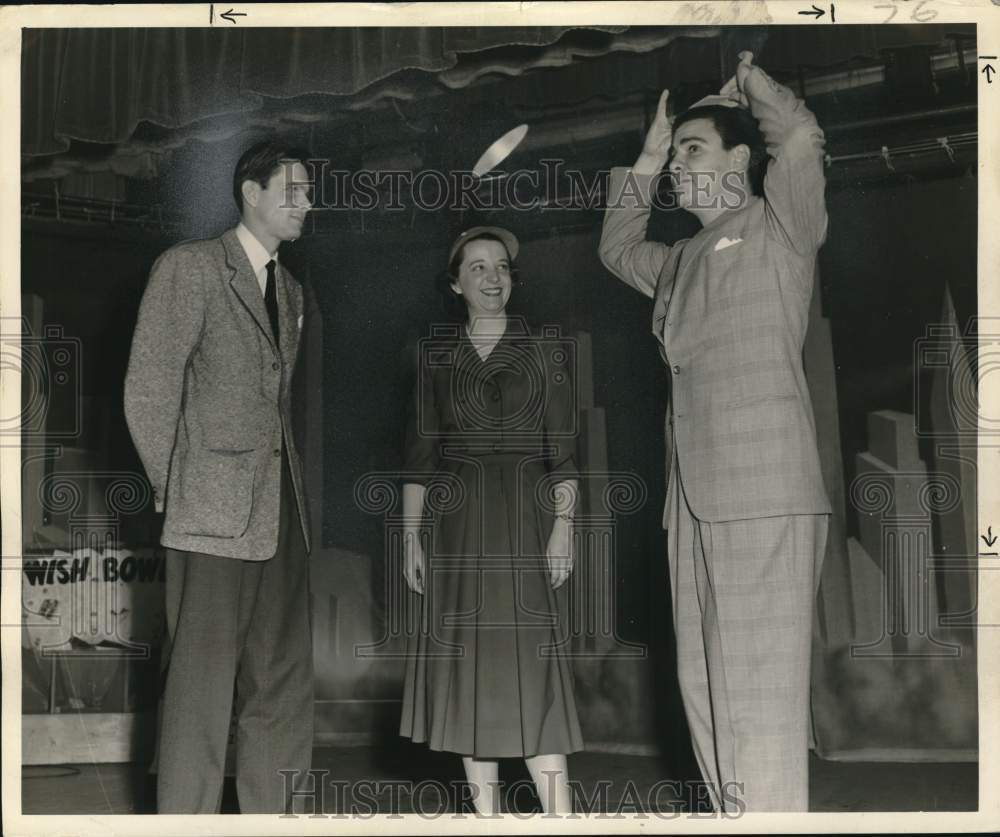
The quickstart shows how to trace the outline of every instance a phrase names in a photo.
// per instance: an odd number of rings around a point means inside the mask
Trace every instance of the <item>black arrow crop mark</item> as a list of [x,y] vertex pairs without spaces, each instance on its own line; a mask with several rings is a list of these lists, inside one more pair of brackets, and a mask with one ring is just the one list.
[[817,20],[825,14],[826,12],[812,4],[811,10],[807,10],[799,11],[798,14],[801,15],[814,16]]
[[982,535],[980,536],[988,547],[992,547],[996,542],[998,538],[992,535],[991,526],[988,529],[987,535]]
[[221,14],[220,17],[227,20],[231,23],[235,24],[236,22],[235,18],[241,16],[247,16],[246,13],[237,13],[231,9]]
[[997,72],[995,68],[991,64],[987,64],[982,68],[981,72],[986,74],[988,84],[992,83],[992,74]]

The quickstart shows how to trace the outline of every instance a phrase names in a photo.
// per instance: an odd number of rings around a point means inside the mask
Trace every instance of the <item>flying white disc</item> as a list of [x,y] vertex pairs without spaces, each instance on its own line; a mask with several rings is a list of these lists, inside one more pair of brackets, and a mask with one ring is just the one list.
[[522,124],[509,131],[491,145],[478,160],[471,171],[475,176],[480,177],[492,170],[508,157],[521,142],[528,131],[528,124]]

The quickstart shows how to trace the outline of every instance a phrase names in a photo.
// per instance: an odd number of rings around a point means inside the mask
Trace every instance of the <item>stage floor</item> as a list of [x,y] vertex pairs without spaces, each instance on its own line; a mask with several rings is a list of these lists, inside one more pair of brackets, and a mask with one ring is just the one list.
[[[332,783],[323,800],[323,813],[336,814],[354,807],[355,814],[413,813],[417,807],[428,816],[455,811],[456,797],[442,798],[444,791],[461,782],[462,772],[457,757],[416,748],[392,751],[371,747],[325,747],[314,750],[314,769],[328,771],[327,782]],[[827,762],[811,757],[810,810],[817,812],[933,811],[976,811],[978,792],[978,766],[973,763],[929,763],[911,764]],[[138,814],[155,812],[155,780],[143,766],[124,764],[90,764],[55,767],[26,767],[23,771],[23,814]],[[630,814],[638,810],[686,811],[686,803],[677,801],[663,781],[670,778],[661,758],[603,753],[580,753],[569,756],[570,779],[579,782],[584,794],[602,810]],[[504,763],[500,778],[512,782],[528,778],[522,763]],[[526,788],[515,796],[517,810],[534,811],[534,799]],[[237,813],[235,791],[228,779],[222,813]],[[382,784],[358,787],[359,780]],[[660,793],[651,792],[660,781]]]

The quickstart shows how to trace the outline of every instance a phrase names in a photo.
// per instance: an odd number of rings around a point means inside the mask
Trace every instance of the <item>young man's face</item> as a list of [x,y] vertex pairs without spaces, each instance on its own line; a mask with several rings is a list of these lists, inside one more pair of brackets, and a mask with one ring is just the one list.
[[672,139],[671,159],[668,167],[674,181],[674,190],[680,206],[689,210],[714,210],[734,207],[738,196],[732,194],[739,178],[730,172],[746,171],[744,146],[738,145],[726,150],[712,118],[697,118],[684,123],[678,128]]
[[253,213],[261,231],[280,241],[295,240],[301,236],[305,218],[311,206],[311,185],[308,172],[302,162],[288,162],[280,165],[271,176],[266,187],[262,188],[257,184],[253,184],[255,202],[247,207],[247,196],[244,197],[246,210]]

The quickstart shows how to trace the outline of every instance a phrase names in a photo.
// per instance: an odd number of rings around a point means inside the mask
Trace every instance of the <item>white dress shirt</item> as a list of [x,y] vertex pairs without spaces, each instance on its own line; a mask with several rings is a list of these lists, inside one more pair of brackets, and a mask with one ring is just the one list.
[[249,260],[259,284],[263,296],[265,294],[267,277],[266,264],[272,259],[277,263],[277,253],[270,254],[248,228],[241,222],[236,229],[236,234]]

